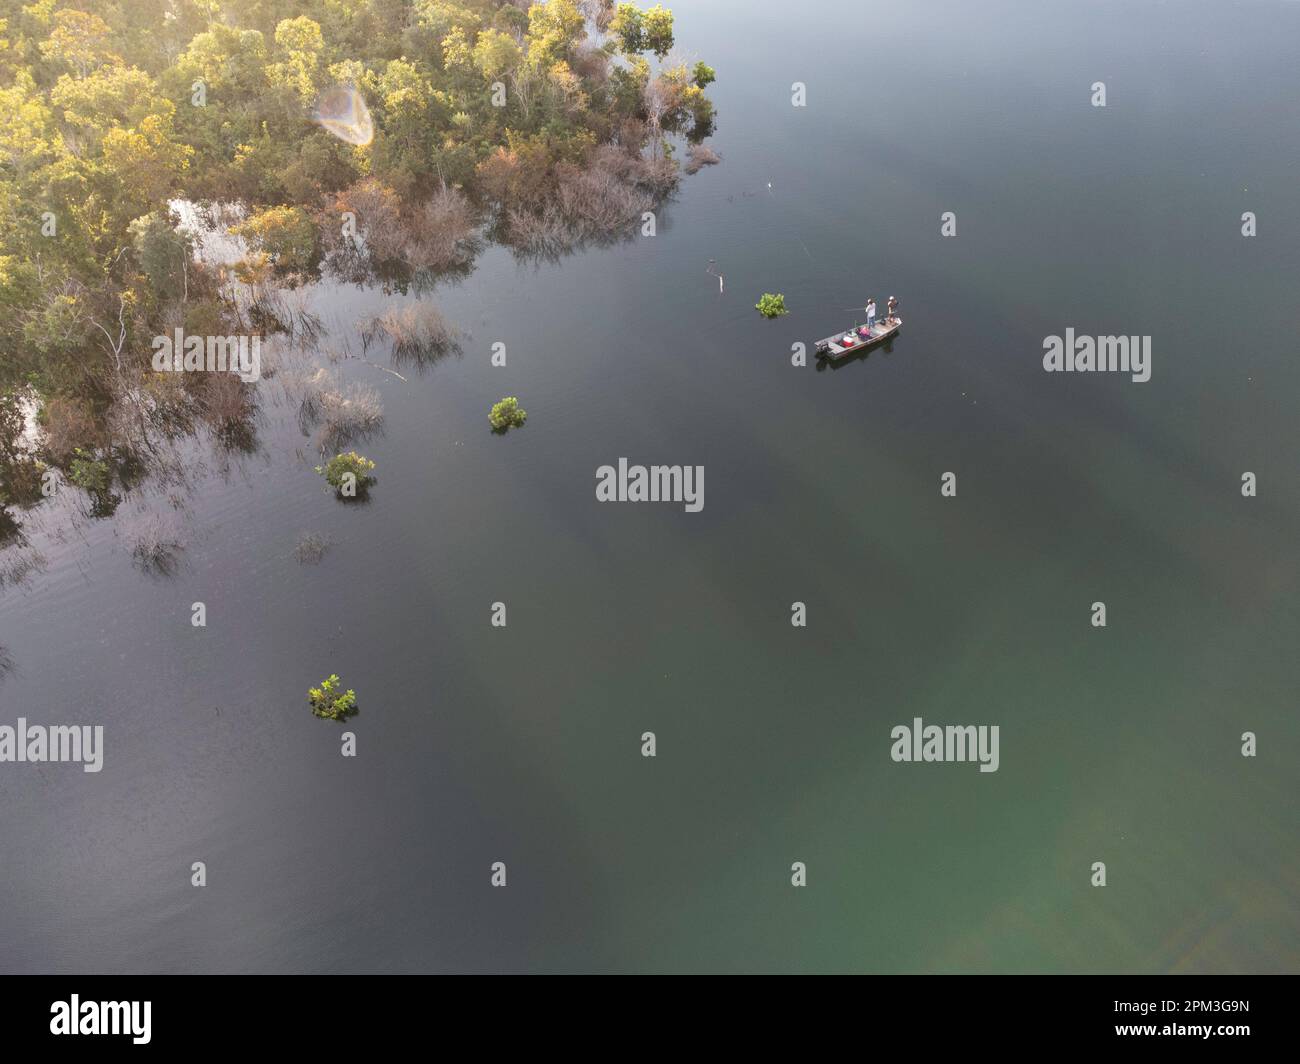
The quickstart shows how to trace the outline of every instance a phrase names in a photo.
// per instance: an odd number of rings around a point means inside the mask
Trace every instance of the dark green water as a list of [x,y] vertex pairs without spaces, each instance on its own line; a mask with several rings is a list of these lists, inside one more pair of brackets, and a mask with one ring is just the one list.
[[[323,494],[290,409],[267,403],[259,454],[227,464],[206,450],[177,509],[158,485],[126,501],[114,521],[70,522],[55,511],[32,525],[46,568],[0,598],[0,637],[16,666],[0,688],[0,719],[105,725],[105,769],[0,764],[0,969],[183,971],[1285,971],[1300,960],[1297,674],[1298,395],[1295,282],[1300,261],[1300,3],[758,3],[676,0],[678,42],[717,68],[720,165],[689,179],[652,237],[531,270],[492,250],[467,281],[430,297],[470,335],[463,355],[404,382],[353,362],[346,373],[384,393],[387,434],[361,448],[380,464],[371,505],[344,508]],[[847,326],[867,294],[900,296],[906,327],[891,348],[837,369],[792,368],[789,348]],[[595,469],[618,460],[705,466],[705,509],[596,503]],[[918,716],[931,723],[999,725],[1000,768],[892,762],[890,728]],[[1065,331],[1152,337],[1152,378],[1043,372],[1042,342]],[[131,523],[162,510],[184,524],[190,543],[174,579],[147,579],[130,562]],[[304,689],[333,669],[361,696],[356,759],[339,757],[339,728],[309,715]],[[326,286],[311,295],[337,340],[388,297]],[[530,421],[503,439],[488,433],[485,411],[501,395],[518,395]],[[307,529],[336,541],[320,566],[299,566],[291,551]],[[765,323],[751,306],[763,291],[784,292],[791,315]],[[208,628],[190,627],[190,603],[207,603]],[[507,888],[489,886],[491,862],[507,862]],[[807,862],[808,887],[790,886],[791,862]],[[194,860],[207,862],[208,887],[189,886]],[[509,608],[508,629],[488,625],[496,600]],[[958,496],[940,497],[942,472],[958,474]],[[656,732],[658,757],[640,757],[642,732]],[[789,624],[794,600],[808,604],[807,628]],[[1241,497],[1242,472],[1258,475],[1258,497]],[[508,367],[489,365],[493,342],[507,344]],[[1241,756],[1242,732],[1258,735],[1258,757]],[[1090,887],[1092,862],[1106,862],[1107,886]],[[1257,213],[1258,236],[1241,236],[1242,212]],[[1107,603],[1107,628],[1088,623],[1096,600]],[[790,106],[794,81],[807,83],[807,107]],[[940,236],[942,212],[957,214],[957,236]],[[1107,107],[1089,105],[1095,81],[1106,82]]]

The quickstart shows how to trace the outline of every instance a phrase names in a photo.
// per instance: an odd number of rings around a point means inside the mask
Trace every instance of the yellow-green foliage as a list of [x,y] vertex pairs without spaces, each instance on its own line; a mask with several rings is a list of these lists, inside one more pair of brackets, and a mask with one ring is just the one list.
[[502,433],[511,427],[519,427],[523,425],[527,417],[526,412],[518,406],[518,401],[516,397],[506,397],[493,405],[489,414],[489,420],[493,429]]
[[320,686],[309,688],[308,697],[313,714],[321,718],[342,721],[357,712],[356,695],[352,689],[342,690],[339,675],[331,674],[328,678],[321,682]]
[[306,274],[313,270],[319,258],[316,226],[303,208],[281,206],[257,212],[243,222],[230,228],[232,233],[245,239],[253,250],[266,254],[278,274]]
[[353,451],[336,455],[323,466],[315,467],[317,473],[325,477],[326,481],[339,492],[346,491],[350,485],[356,488],[358,493],[366,488],[373,480],[372,474],[377,463]]

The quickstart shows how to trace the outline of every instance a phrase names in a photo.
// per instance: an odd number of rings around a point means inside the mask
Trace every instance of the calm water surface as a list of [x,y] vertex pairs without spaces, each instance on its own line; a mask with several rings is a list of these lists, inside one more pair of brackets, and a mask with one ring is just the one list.
[[[199,454],[188,491],[154,486],[130,497],[109,522],[35,513],[28,524],[46,568],[0,598],[0,638],[16,666],[0,688],[0,722],[103,723],[108,734],[100,775],[61,765],[0,766],[0,968],[11,971],[834,970],[891,971],[1294,971],[1300,954],[1300,819],[1297,815],[1297,396],[1295,281],[1300,263],[1300,3],[765,3],[675,0],[678,42],[717,68],[720,165],[687,180],[653,237],[531,269],[492,249],[469,279],[426,296],[470,335],[463,353],[405,381],[352,361],[342,372],[383,392],[388,431],[362,448],[380,467],[371,504],[344,508],[325,495],[291,407],[266,402],[256,455]],[[706,466],[706,508],[597,505],[594,472],[617,459]],[[889,729],[914,718],[1000,726],[1001,769],[892,763]],[[1152,336],[1153,379],[1043,373],[1042,338],[1067,329]],[[900,296],[906,327],[891,349],[836,369],[792,368],[789,348],[846,326],[870,294]],[[159,511],[184,526],[189,545],[173,579],[151,579],[131,564],[131,528]],[[309,715],[304,690],[332,670],[359,692],[358,758],[339,757],[339,728]],[[325,285],[309,293],[335,344],[356,343],[356,321],[392,301],[380,292]],[[501,439],[488,433],[487,407],[517,394],[529,424]],[[320,566],[299,566],[292,549],[305,530],[334,538]],[[784,292],[791,315],[766,323],[752,309],[762,291]],[[507,862],[509,888],[489,887],[489,865]],[[488,625],[492,602],[508,603],[508,629]],[[957,499],[939,497],[942,472],[959,474]],[[808,603],[808,628],[790,627],[793,601]],[[794,860],[808,864],[809,887],[789,886]],[[658,758],[639,756],[642,732],[657,733]],[[208,887],[188,885],[194,860],[207,862]],[[1107,863],[1108,887],[1089,887],[1092,862]],[[1241,732],[1258,734],[1259,756],[1240,756]],[[190,627],[193,601],[207,603],[208,628]],[[1096,600],[1107,602],[1108,628],[1087,623]],[[1089,106],[1093,82],[1107,83],[1108,107]],[[1258,237],[1239,235],[1245,210],[1258,214]],[[957,237],[940,237],[942,212],[957,214]],[[807,107],[790,106],[793,81],[807,83]],[[1258,475],[1257,499],[1238,490],[1245,470]],[[507,344],[508,368],[489,365],[495,341]]]

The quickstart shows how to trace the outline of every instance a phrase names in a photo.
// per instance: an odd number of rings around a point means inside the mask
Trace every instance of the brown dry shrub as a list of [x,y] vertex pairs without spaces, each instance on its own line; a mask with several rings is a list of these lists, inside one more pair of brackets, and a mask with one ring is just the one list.
[[187,546],[185,536],[170,521],[157,517],[149,517],[130,537],[132,559],[145,574],[156,577],[172,577],[178,572],[181,554]]
[[614,131],[614,141],[626,152],[633,155],[638,155],[647,138],[647,129],[644,120],[632,117],[627,117],[619,121]]
[[620,161],[616,167],[597,166],[587,169],[566,166],[561,169],[556,192],[556,205],[561,215],[570,220],[576,230],[586,236],[595,237],[613,233],[639,220],[643,212],[653,208],[655,197],[636,183],[633,169],[622,164],[631,161],[625,154],[613,152]]
[[544,205],[553,187],[556,158],[555,150],[542,136],[511,137],[510,148],[500,147],[477,166],[478,186],[489,199],[503,205],[526,209],[539,209]]
[[556,257],[573,248],[581,241],[582,237],[569,219],[562,215],[553,203],[539,210],[508,209],[506,217],[506,240],[513,247],[526,255],[544,258]]
[[557,165],[554,192],[540,208],[511,207],[506,214],[506,240],[525,254],[552,258],[586,241],[608,241],[628,234],[641,217],[674,188],[678,179],[676,163],[670,158],[650,159],[608,144],[593,151],[584,166],[562,163]]
[[203,417],[215,428],[220,429],[245,420],[251,412],[253,403],[251,387],[233,373],[206,373],[199,401]]
[[438,271],[461,265],[472,256],[476,220],[473,211],[464,193],[452,188],[441,188],[414,214],[401,253],[410,266]]
[[502,203],[509,201],[518,180],[521,166],[518,157],[506,149],[499,147],[480,163],[476,169],[478,187],[488,199]]
[[447,355],[457,348],[459,333],[431,303],[415,303],[400,307],[389,307],[381,313],[362,322],[360,332],[364,351],[373,343],[386,339],[391,342],[393,358],[396,362],[408,361],[424,364]]
[[[335,196],[334,208],[338,213],[351,212],[356,216],[358,226],[372,260],[378,262],[393,260],[402,257],[404,242],[400,198],[396,192],[372,177],[356,183]],[[355,244],[341,233],[341,226],[326,228],[331,244],[331,250],[355,251]]]
[[712,149],[702,144],[694,144],[688,150],[688,161],[685,167],[686,174],[695,174],[705,166],[715,165],[721,162],[721,157]]
[[72,398],[56,397],[50,400],[47,406],[45,445],[50,455],[57,461],[62,461],[70,456],[77,447],[90,450],[104,445],[104,435],[87,401]]
[[652,193],[657,199],[666,196],[675,189],[679,181],[678,167],[675,161],[667,156],[656,159],[642,159],[637,178],[638,184]]
[[324,369],[319,369],[305,384],[300,411],[300,423],[305,432],[318,424],[320,428],[320,444],[322,451],[337,452],[349,444],[364,439],[382,427],[384,416],[381,396],[376,390],[366,385],[355,383],[341,386],[333,375]]

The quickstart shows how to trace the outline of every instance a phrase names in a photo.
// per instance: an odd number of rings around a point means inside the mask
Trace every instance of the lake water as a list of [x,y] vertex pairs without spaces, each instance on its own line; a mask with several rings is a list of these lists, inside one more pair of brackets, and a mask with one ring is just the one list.
[[[387,432],[359,448],[379,463],[370,504],[344,507],[325,493],[290,406],[265,403],[257,454],[229,460],[206,448],[188,468],[189,489],[145,487],[106,521],[69,520],[56,504],[28,521],[45,568],[0,596],[0,639],[15,667],[0,686],[0,721],[104,724],[104,769],[0,764],[0,969],[11,971],[1281,971],[1300,960],[1297,678],[1300,602],[1295,281],[1300,253],[1300,3],[770,3],[676,0],[678,42],[717,69],[718,165],[687,180],[652,236],[533,269],[492,248],[467,280],[426,296],[468,334],[463,354],[403,380],[352,360],[340,372],[383,393]],[[619,459],[705,466],[705,509],[596,502],[595,469]],[[850,326],[867,295],[893,295],[907,324],[890,348],[834,369],[791,366],[791,346]],[[1076,332],[1151,336],[1152,378],[1043,372],[1044,336]],[[913,721],[1000,726],[1000,766],[894,763],[889,732]],[[150,578],[131,562],[131,528],[162,512],[189,541],[173,578]],[[359,693],[358,757],[340,757],[340,726],[311,717],[304,692],[333,670]],[[402,298],[326,284],[308,295],[336,343],[356,343],[355,321]],[[518,395],[529,423],[501,438],[488,432],[486,411],[501,395]],[[294,561],[294,543],[310,530],[335,542],[317,567]],[[791,314],[769,323],[752,309],[761,292],[783,292]],[[507,603],[508,628],[489,625],[495,601]],[[208,886],[190,886],[192,862],[206,862]],[[957,473],[957,497],[940,496],[942,473]],[[190,626],[193,602],[207,604],[207,628]],[[508,887],[490,886],[494,861],[507,864]],[[1107,627],[1090,624],[1092,602],[1106,602]],[[808,886],[790,885],[794,861],[806,862]],[[657,757],[641,757],[643,732],[656,733]]]

